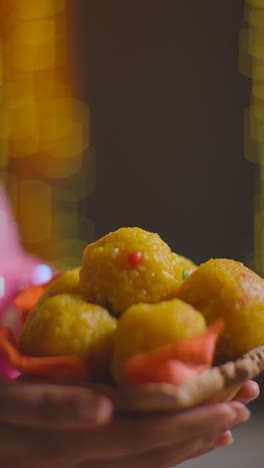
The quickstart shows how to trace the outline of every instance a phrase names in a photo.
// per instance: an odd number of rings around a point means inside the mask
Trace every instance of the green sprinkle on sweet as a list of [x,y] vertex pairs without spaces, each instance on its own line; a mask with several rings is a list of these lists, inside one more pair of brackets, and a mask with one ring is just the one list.
[[182,279],[184,280],[189,276],[189,272],[186,270],[184,270],[182,274]]

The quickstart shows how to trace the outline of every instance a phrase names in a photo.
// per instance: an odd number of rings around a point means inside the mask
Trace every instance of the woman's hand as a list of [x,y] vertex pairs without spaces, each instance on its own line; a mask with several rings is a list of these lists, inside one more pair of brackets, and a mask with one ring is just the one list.
[[112,404],[106,397],[94,394],[82,387],[37,383],[24,383],[4,381],[1,376],[0,391],[0,456],[1,464],[10,468],[56,468],[127,468],[139,466],[143,468],[167,468],[217,447],[232,443],[232,438],[229,429],[248,419],[249,413],[244,405],[258,396],[258,385],[249,381],[237,395],[239,401],[223,404],[205,405],[201,407],[176,413],[148,416],[112,417]]
[[13,468],[49,467],[53,466],[53,457],[56,453],[54,460],[58,459],[57,467],[68,466],[59,463],[64,458],[65,450],[63,446],[66,433],[74,435],[84,432],[88,438],[89,431],[100,429],[111,421],[113,412],[112,402],[106,397],[96,394],[82,387],[49,384],[21,383],[17,381],[13,381],[0,374],[0,456],[1,466]]

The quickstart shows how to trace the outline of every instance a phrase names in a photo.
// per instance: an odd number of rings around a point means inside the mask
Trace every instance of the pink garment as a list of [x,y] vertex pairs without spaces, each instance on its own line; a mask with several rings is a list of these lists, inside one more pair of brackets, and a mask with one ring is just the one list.
[[11,303],[17,291],[22,287],[28,286],[31,283],[32,271],[41,261],[35,257],[29,254],[24,251],[19,238],[18,228],[15,222],[8,202],[4,190],[0,187],[0,277],[3,278],[0,293],[0,319],[7,305]]
[[[13,217],[12,212],[5,193],[0,185],[0,326],[5,326],[8,318],[8,310],[15,296],[19,289],[31,285],[33,280],[33,272],[36,267],[44,262],[23,250],[19,237],[18,227]],[[0,371],[11,378],[13,378],[18,375],[17,371],[11,369],[4,358],[0,357]],[[17,320],[13,310],[12,318],[13,317],[11,325],[13,331],[16,335],[19,329],[20,317],[19,311],[17,311]]]

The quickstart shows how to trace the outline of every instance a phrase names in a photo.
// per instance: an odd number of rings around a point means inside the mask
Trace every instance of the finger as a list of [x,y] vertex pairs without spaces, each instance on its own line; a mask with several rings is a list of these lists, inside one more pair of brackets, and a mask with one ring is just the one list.
[[[123,456],[119,449],[127,437],[127,433],[119,435],[118,439],[114,435],[115,449],[111,454],[108,449],[111,430],[106,433],[102,430],[86,433],[72,433],[30,429],[26,427],[17,427],[1,424],[0,429],[0,459],[10,460],[8,466],[12,466],[11,461],[14,462],[14,468],[22,467],[21,460],[28,460],[32,465],[25,464],[25,466],[44,468],[76,467],[79,462],[85,461],[84,465],[93,468],[100,467],[105,468],[130,466],[123,461],[135,457],[132,466],[148,466],[147,463],[151,460],[150,468],[155,468],[156,461],[164,462],[172,461],[172,465],[185,459],[195,456],[201,452],[211,450],[223,430],[220,426],[212,432],[212,426],[208,426],[208,432],[203,435],[198,432],[195,438],[176,444],[171,447],[166,445],[158,450],[151,444],[144,446],[144,450],[137,450],[141,447],[132,445],[133,452],[129,451]],[[140,432],[141,426],[138,422],[136,431]],[[153,449],[155,453],[154,462],[152,455]],[[220,413],[215,411],[214,416]],[[114,452],[117,459],[113,457]]]
[[247,404],[258,397],[260,393],[260,390],[258,385],[255,381],[249,380],[242,387],[239,391],[234,398],[235,401],[238,401],[246,405]]
[[187,441],[186,443],[157,450],[153,450],[143,454],[135,456],[123,457],[105,461],[92,460],[79,464],[77,468],[133,468],[137,467],[152,468],[167,468],[175,466],[189,459],[199,456],[212,450],[217,440],[208,434],[207,436],[202,438],[198,438],[194,440]]
[[211,447],[207,447],[205,450],[203,449],[194,456],[197,457],[198,457],[203,455],[215,449],[231,445],[235,442],[234,441],[232,434],[230,430],[227,430],[222,434],[212,443]]
[[219,436],[217,440],[215,441],[214,448],[219,448],[223,447],[227,445],[231,445],[234,441],[232,434],[230,430],[227,430],[226,432]]
[[78,387],[66,387],[51,385],[20,385],[5,385],[0,387],[0,422],[5,422],[11,424],[30,426],[34,427],[67,430],[76,429],[87,429],[101,427],[106,424],[111,420],[113,408],[110,400],[106,397]]
[[121,417],[113,421],[111,425],[104,428],[100,431],[101,440],[104,440],[104,453],[100,449],[100,440],[97,433],[91,432],[88,439],[82,434],[75,436],[75,443],[78,448],[81,457],[87,455],[87,448],[89,444],[90,457],[94,459],[115,458],[144,453],[153,450],[178,444],[185,443],[189,440],[200,438],[205,434],[211,433],[215,438],[228,429],[249,418],[249,412],[242,404],[235,402],[228,404],[217,404],[204,406],[174,414],[167,415],[129,418]]

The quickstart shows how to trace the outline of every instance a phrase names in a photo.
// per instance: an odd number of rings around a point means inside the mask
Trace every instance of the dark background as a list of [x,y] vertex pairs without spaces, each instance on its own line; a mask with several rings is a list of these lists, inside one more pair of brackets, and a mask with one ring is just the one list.
[[72,29],[72,48],[76,69],[79,73],[80,96],[89,104],[91,121],[91,143],[96,153],[96,192],[80,207],[96,224],[96,238],[122,226],[139,226],[158,233],[176,251],[200,263],[211,257],[224,257],[245,260],[253,248],[253,186],[256,167],[244,159],[243,140],[243,113],[250,100],[250,81],[239,73],[239,36],[243,15],[243,1],[169,0],[112,0],[70,2],[70,25]]

